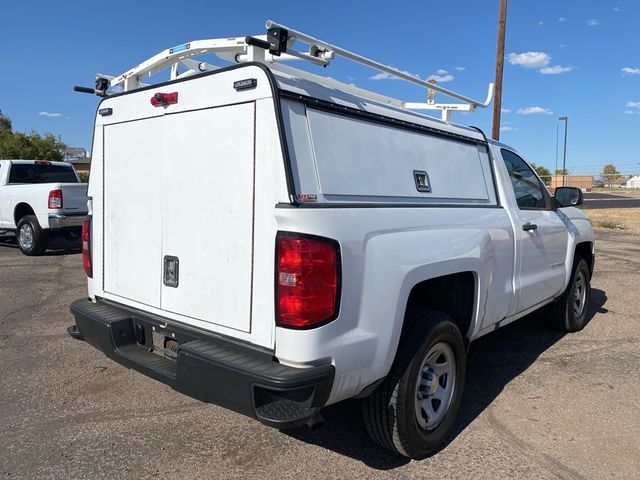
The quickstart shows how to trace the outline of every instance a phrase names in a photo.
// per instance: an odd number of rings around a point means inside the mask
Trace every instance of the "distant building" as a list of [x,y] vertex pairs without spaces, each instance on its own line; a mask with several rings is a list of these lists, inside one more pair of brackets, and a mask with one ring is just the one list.
[[557,187],[568,186],[580,188],[582,191],[589,192],[592,190],[593,182],[593,177],[590,175],[555,175],[551,177],[550,189],[553,193]]
[[90,168],[90,164],[91,160],[87,151],[83,148],[69,147],[65,149],[65,156],[64,161],[70,163],[74,166],[75,170],[79,172],[89,172]]
[[626,188],[640,188],[640,175],[636,175],[627,180],[626,184]]

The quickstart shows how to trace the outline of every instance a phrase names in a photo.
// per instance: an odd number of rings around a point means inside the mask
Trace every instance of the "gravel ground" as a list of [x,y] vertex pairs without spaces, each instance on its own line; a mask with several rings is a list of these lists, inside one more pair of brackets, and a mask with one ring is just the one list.
[[363,430],[356,402],[348,402],[325,409],[326,427],[314,432],[302,428],[283,433],[216,406],[202,404],[142,375],[115,364],[93,348],[67,336],[65,329],[73,320],[67,308],[70,302],[85,295],[86,283],[76,245],[62,244],[47,256],[35,258],[21,256],[10,235],[0,236],[0,337],[4,347],[0,352],[0,472],[5,478],[78,478],[97,479],[170,477],[189,478],[379,478],[568,479],[639,478],[640,466],[640,295],[640,243],[638,237],[624,232],[598,232],[597,258],[589,323],[581,333],[562,335],[548,328],[536,316],[525,318],[475,342],[471,348],[463,406],[454,434],[442,451],[428,459],[417,462],[395,457],[371,443]]

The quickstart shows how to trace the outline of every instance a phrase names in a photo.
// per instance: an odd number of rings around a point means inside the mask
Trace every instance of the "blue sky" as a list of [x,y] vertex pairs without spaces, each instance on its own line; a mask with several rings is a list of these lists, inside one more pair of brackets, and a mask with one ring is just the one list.
[[[96,72],[117,75],[164,49],[191,40],[264,33],[264,20],[272,19],[345,48],[426,78],[438,74],[442,85],[475,98],[484,99],[488,83],[494,79],[498,0],[400,1],[326,1],[312,5],[307,2],[227,2],[199,1],[185,2],[145,1],[99,4],[76,1],[24,1],[3,3],[0,24],[0,44],[4,45],[0,70],[0,110],[12,119],[15,130],[54,133],[69,145],[91,149],[92,123],[99,97],[72,92],[73,85],[91,86]],[[557,116],[569,115],[567,165],[575,173],[600,172],[603,164],[614,163],[623,173],[640,173],[640,3],[636,0],[510,0],[508,14],[501,140],[515,147],[530,161],[555,169]],[[408,101],[423,101],[425,92],[419,87],[389,79],[374,80],[375,71],[338,59],[326,71],[309,65],[307,69]],[[453,121],[479,126],[491,134],[491,108],[466,115],[454,114]]]

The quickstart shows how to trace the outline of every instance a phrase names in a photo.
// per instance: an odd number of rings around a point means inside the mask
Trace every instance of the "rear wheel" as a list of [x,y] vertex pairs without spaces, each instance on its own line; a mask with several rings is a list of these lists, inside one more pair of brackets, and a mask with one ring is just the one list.
[[28,216],[22,217],[18,223],[16,231],[16,239],[19,247],[23,254],[30,256],[39,255],[43,253],[47,248],[48,238],[47,232],[41,228],[35,216],[29,214]]
[[563,331],[568,332],[574,332],[582,330],[585,326],[587,322],[587,312],[590,299],[590,272],[586,261],[581,257],[576,254],[572,271],[572,277],[567,288],[561,297],[548,306],[545,313],[548,318],[553,325]]
[[378,444],[398,454],[416,459],[424,458],[439,448],[452,428],[461,403],[466,363],[466,355],[462,335],[452,319],[446,314],[422,309],[413,311],[407,315],[408,326],[402,337],[395,360],[388,375],[381,385],[368,397],[363,400],[363,415],[368,432]]

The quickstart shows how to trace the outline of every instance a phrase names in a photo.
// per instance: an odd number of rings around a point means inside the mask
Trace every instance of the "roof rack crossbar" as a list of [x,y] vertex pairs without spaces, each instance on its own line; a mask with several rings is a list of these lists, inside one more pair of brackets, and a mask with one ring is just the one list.
[[476,107],[486,108],[490,103],[493,93],[493,84],[489,84],[489,91],[486,100],[482,102],[460,94],[433,83],[428,82],[408,73],[380,63],[318,39],[278,23],[268,20],[264,26],[268,29],[280,28],[287,31],[289,36],[308,44],[312,47],[319,47],[356,62],[390,75],[419,85],[428,89],[432,89],[448,96],[459,100]]
[[[473,111],[476,107],[485,108],[491,103],[494,85],[490,82],[486,100],[482,102],[445,88],[428,79],[424,80],[404,71],[388,66],[270,20],[265,23],[267,35],[200,40],[194,41],[164,50],[116,77],[100,74],[96,75],[96,88],[75,87],[77,91],[95,93],[101,96],[109,95],[107,90],[121,89],[125,91],[133,90],[144,86],[143,80],[169,67],[171,80],[219,68],[209,63],[192,60],[192,57],[208,54],[213,54],[224,60],[237,63],[251,61],[270,63],[306,60],[326,68],[337,55],[346,59],[420,86],[428,90],[428,98],[426,103],[404,102],[351,86],[333,79],[312,75],[328,83],[376,100],[387,99],[386,103],[405,109],[430,110],[441,110],[442,119],[448,121],[452,111]],[[434,103],[435,91],[464,103]],[[293,48],[296,42],[301,42],[310,46],[308,51],[299,51]],[[298,72],[302,78],[308,75],[304,71],[293,69],[286,69],[291,72]],[[179,72],[178,65],[187,70]]]

